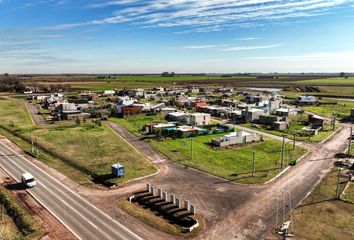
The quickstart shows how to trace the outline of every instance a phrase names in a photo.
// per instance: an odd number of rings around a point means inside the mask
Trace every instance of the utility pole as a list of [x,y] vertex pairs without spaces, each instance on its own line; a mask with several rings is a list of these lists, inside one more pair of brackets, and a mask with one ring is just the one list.
[[293,141],[293,150],[295,150],[296,140],[296,132],[294,132]]
[[193,160],[193,140],[191,137],[190,141],[191,149],[191,160]]
[[252,177],[254,177],[255,169],[255,151],[253,151],[252,166]]
[[351,152],[352,139],[353,131],[353,127],[351,124],[350,133],[349,140],[348,153],[347,152],[348,156],[349,156]]
[[332,116],[332,120],[333,132],[335,130],[336,122],[336,113],[337,112],[333,111]]
[[284,162],[285,152],[285,136],[287,135],[283,135],[282,148],[281,163],[281,169],[283,169]]
[[34,155],[34,143],[33,139],[32,132],[30,132],[30,136],[31,146],[31,151]]
[[341,170],[339,167],[338,172],[337,182],[336,193],[336,199],[339,199],[340,197],[340,193],[339,188],[340,178]]

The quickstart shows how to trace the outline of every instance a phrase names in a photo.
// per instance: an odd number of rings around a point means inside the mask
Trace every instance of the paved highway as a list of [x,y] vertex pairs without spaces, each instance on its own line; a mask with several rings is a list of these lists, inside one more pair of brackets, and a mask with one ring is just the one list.
[[19,182],[22,173],[29,172],[35,177],[38,183],[36,187],[27,190],[31,195],[47,209],[78,238],[88,240],[93,239],[106,240],[133,240],[141,238],[98,209],[90,203],[52,177],[27,159],[2,143],[0,143],[0,166],[10,175]]

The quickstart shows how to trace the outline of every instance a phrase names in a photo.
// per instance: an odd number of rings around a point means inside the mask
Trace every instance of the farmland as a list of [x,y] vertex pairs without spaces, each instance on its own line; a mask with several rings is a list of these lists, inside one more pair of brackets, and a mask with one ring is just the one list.
[[296,84],[312,85],[316,86],[317,85],[322,85],[339,86],[343,85],[348,86],[354,86],[354,77],[343,78],[339,78],[339,77],[337,78],[329,78],[321,79],[309,80],[297,81]]
[[[267,139],[262,142],[249,144],[245,146],[236,147],[231,149],[214,149],[207,144],[213,138],[223,136],[221,135],[215,135],[213,136],[202,136],[191,139],[184,139],[161,141],[157,141],[153,140],[149,142],[152,146],[170,158],[171,160],[179,162],[186,166],[195,168],[205,172],[213,174],[233,181],[245,183],[261,183],[270,179],[280,172],[279,168],[281,156],[281,141]],[[293,151],[291,144],[286,144],[286,161],[285,165],[292,160],[297,159],[307,152],[304,148],[297,147]],[[255,168],[256,170],[255,177],[251,177],[252,155],[253,150],[256,152]]]

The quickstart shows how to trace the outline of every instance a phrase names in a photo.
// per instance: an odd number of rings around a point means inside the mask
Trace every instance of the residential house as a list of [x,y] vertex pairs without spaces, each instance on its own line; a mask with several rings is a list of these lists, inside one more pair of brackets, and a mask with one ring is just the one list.
[[210,125],[211,119],[211,115],[206,113],[193,113],[186,116],[186,123],[191,126],[201,126]]
[[244,131],[240,131],[236,132],[233,132],[223,136],[222,138],[215,138],[211,140],[211,144],[214,146],[219,147],[225,147],[240,144],[244,144],[259,141],[261,140],[261,136],[255,133],[251,133]]
[[296,116],[298,114],[298,110],[297,109],[289,108],[281,108],[276,110],[276,115],[286,117]]
[[308,123],[312,125],[312,127],[319,127],[324,128],[326,122],[325,118],[322,117],[317,115],[310,114],[309,116],[308,114]]
[[259,120],[260,116],[264,114],[263,110],[262,109],[258,109],[252,108],[251,109],[247,108],[243,110],[242,111],[242,115],[244,119],[245,122],[257,122]]
[[313,105],[317,104],[318,100],[317,97],[313,96],[300,96],[296,99],[295,103],[301,105]]

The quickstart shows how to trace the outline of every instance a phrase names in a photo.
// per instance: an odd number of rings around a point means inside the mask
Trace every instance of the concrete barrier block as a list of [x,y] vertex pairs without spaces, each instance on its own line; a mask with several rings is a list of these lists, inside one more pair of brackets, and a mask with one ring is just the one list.
[[175,194],[170,194],[170,202],[172,202],[175,206],[176,202],[176,198]]
[[175,198],[176,201],[175,206],[179,208],[180,208],[180,198],[175,197],[177,198]]
[[164,201],[167,202],[168,201],[168,197],[167,192],[164,192],[162,193]]
[[184,208],[188,210],[189,212],[190,208],[190,204],[188,200],[185,200],[184,203]]
[[194,205],[190,205],[190,210],[193,215],[197,214],[196,213],[196,206]]

